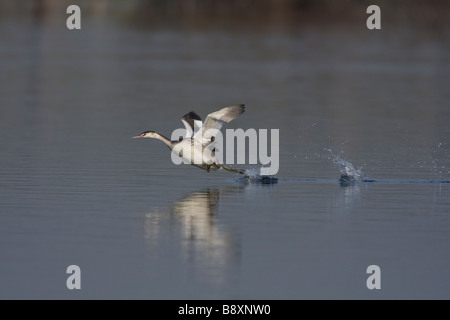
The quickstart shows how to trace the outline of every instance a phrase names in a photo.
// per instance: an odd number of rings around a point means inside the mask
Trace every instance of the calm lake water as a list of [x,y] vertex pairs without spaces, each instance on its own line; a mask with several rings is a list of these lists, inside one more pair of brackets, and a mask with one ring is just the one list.
[[[380,31],[303,28],[288,30],[274,28],[265,31],[213,29],[209,30],[149,29],[85,19],[81,31],[68,31],[64,25],[38,24],[27,20],[3,18],[0,24],[0,298],[5,299],[431,299],[450,299],[450,94],[449,33],[433,36],[385,28]],[[192,109],[203,117],[221,107],[245,102],[247,112],[223,128],[280,129],[280,166],[277,184],[243,183],[236,174],[221,171],[209,173],[188,165],[173,165],[168,148],[158,141],[130,139],[145,130],[154,130],[169,136],[174,129],[182,127],[180,117]],[[361,181],[349,186],[340,186],[341,168],[351,165],[372,182]],[[67,266],[78,265],[81,270],[81,290],[67,290]],[[379,265],[381,272],[381,290],[369,290],[366,285],[369,265]],[[241,165],[245,168],[259,169],[260,165]]]

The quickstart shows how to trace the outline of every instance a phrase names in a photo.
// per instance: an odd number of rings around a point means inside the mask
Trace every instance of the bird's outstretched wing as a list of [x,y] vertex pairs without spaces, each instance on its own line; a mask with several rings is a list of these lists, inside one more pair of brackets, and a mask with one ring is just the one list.
[[224,108],[212,113],[207,116],[201,130],[194,134],[194,139],[199,142],[204,146],[208,145],[214,141],[214,137],[221,128],[225,122],[227,123],[234,119],[240,115],[245,111],[245,107],[244,103],[239,105],[234,105]]
[[191,138],[199,131],[202,126],[202,122],[200,116],[195,113],[195,112],[191,111],[182,117],[181,121],[182,121],[186,128],[186,138]]

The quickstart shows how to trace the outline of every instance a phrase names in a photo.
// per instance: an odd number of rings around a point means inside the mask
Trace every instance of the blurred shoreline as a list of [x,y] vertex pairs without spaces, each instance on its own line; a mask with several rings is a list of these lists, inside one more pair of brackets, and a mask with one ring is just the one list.
[[32,18],[41,23],[50,24],[67,19],[66,8],[72,4],[79,5],[82,11],[82,18],[88,17],[94,19],[107,17],[117,22],[143,28],[166,27],[202,29],[209,28],[235,28],[248,27],[256,29],[265,28],[269,26],[282,26],[287,27],[300,25],[325,28],[339,26],[364,25],[368,15],[365,11],[369,5],[375,4],[381,7],[382,26],[418,28],[441,35],[449,33],[449,23],[450,1],[436,0],[432,1],[418,0],[402,1],[312,0],[189,0],[133,0],[127,1],[113,0],[0,0],[0,18]]

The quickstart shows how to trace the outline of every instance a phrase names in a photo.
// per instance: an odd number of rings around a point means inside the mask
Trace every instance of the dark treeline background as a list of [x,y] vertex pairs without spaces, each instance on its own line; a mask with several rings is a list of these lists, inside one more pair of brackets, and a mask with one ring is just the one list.
[[34,17],[39,21],[48,23],[67,18],[65,10],[71,3],[81,6],[83,16],[112,18],[118,21],[144,27],[163,27],[204,28],[217,27],[233,29],[245,26],[258,29],[274,26],[295,26],[299,24],[324,27],[329,26],[350,26],[356,23],[363,23],[367,18],[366,8],[373,3],[381,8],[382,18],[382,24],[399,27],[407,25],[438,34],[443,33],[448,33],[448,26],[450,10],[450,1],[440,0],[429,1],[425,0],[392,1],[382,0],[375,1],[370,0],[231,0],[68,0],[0,0],[0,17]]

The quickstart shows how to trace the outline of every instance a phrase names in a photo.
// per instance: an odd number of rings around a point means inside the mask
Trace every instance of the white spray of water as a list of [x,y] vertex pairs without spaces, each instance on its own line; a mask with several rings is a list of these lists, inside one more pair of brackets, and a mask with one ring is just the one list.
[[261,177],[260,173],[260,169],[258,168],[249,168],[251,169],[246,169],[245,171],[245,175],[249,177],[250,178],[259,178]]
[[341,175],[342,178],[346,178],[353,179],[357,181],[359,181],[361,178],[363,174],[361,168],[357,169],[354,168],[351,162],[348,161],[341,158],[337,155],[330,149],[324,149],[328,151],[329,151],[332,156],[332,160],[335,165],[339,168]]
[[245,174],[243,178],[247,183],[254,183],[269,184],[273,184],[277,183],[278,179],[273,175],[265,175],[261,173],[261,168],[250,168],[252,169],[247,169],[245,170]]

